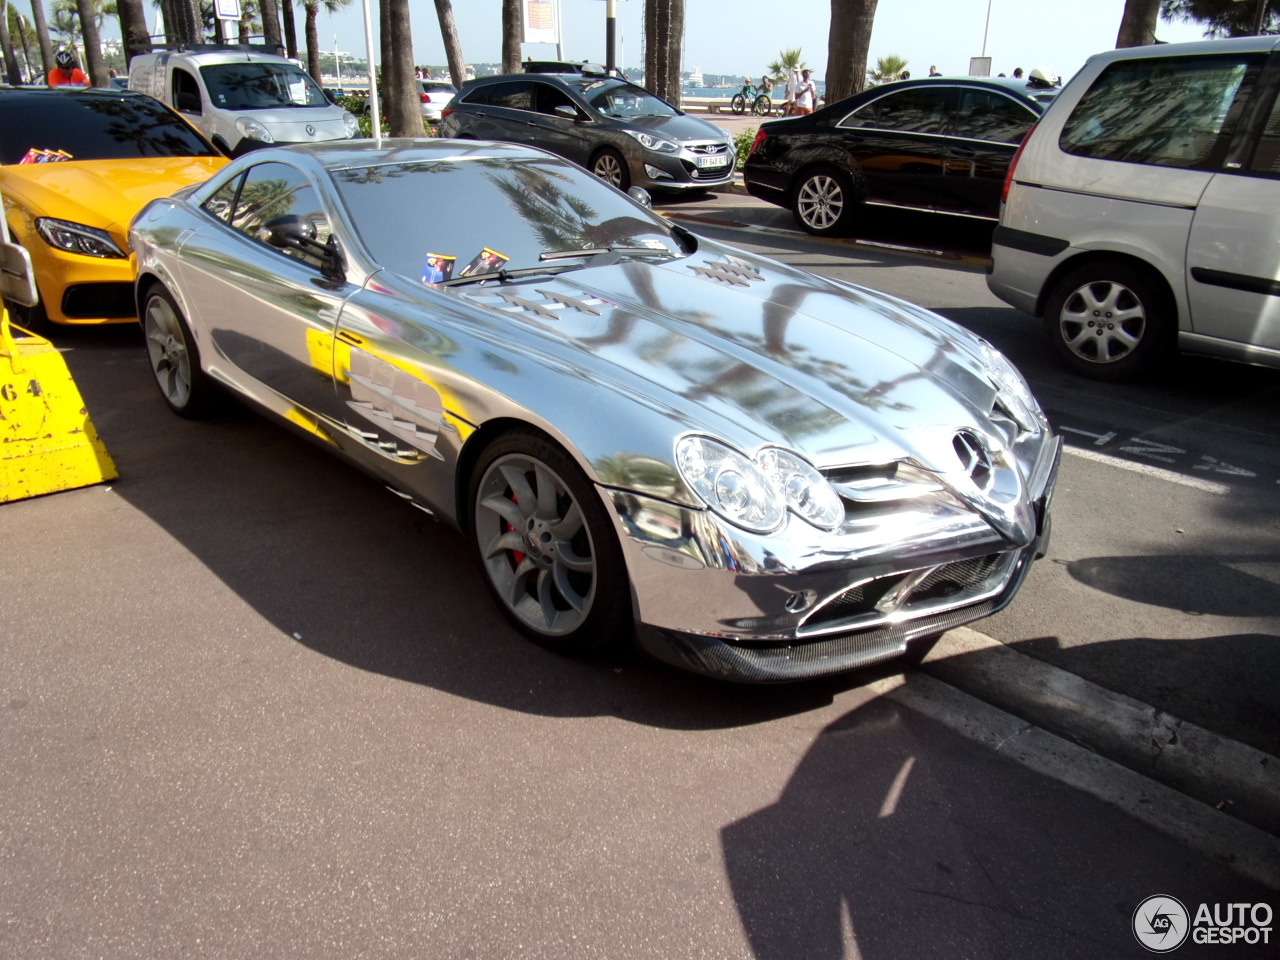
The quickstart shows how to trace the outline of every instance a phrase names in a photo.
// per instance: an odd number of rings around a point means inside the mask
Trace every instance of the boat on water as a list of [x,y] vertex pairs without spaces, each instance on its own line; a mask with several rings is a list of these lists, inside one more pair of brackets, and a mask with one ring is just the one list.
[[696,67],[685,77],[685,84],[694,87],[702,87],[704,84],[704,78],[700,68]]

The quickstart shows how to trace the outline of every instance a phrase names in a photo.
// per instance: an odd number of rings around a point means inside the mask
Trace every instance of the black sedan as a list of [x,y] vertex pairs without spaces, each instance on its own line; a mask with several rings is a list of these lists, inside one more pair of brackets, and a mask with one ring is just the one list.
[[698,191],[726,184],[732,179],[737,154],[727,133],[709,122],[686,114],[638,86],[603,74],[603,69],[584,64],[581,74],[534,74],[502,75],[469,81],[444,112],[441,135],[454,138],[507,141],[545,149],[573,161],[625,191],[633,185],[660,192]]
[[1038,88],[1022,80],[940,77],[878,85],[808,115],[764,122],[758,132],[743,171],[746,188],[755,197],[790,208],[801,228],[815,235],[847,233],[864,203],[996,220],[1003,181],[1018,145],[1058,91],[1054,88]]

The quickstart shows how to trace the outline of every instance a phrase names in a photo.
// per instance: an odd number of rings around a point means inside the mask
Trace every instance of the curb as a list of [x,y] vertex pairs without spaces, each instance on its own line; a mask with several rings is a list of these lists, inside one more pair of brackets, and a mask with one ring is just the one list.
[[1280,760],[1262,751],[1210,731],[1015,650],[971,628],[959,628],[945,633],[921,663],[921,671],[1026,721],[1089,750],[1273,836],[1280,836]]

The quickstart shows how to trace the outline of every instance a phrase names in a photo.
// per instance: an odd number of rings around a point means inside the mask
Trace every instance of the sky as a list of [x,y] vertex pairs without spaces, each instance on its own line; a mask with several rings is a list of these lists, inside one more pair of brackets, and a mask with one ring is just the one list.
[[[1062,3],[1039,0],[879,0],[869,53],[869,63],[889,54],[904,57],[913,75],[925,75],[932,64],[945,74],[968,74],[970,58],[984,54],[992,58],[992,74],[1045,66],[1067,79],[1094,53],[1114,48],[1125,0],[1071,0]],[[830,0],[685,0],[684,70],[699,68],[706,74],[759,76],[783,49],[800,49],[802,58],[821,79],[826,70]],[[452,6],[464,58],[470,63],[501,62],[501,0],[453,0]],[[605,62],[606,3],[602,0],[561,0],[564,59]],[[357,0],[337,15],[320,13],[318,23],[321,45],[337,49],[364,55],[362,0]],[[446,59],[433,1],[410,0],[415,60],[420,64],[444,64]],[[616,6],[620,66],[629,68],[643,65],[643,0],[618,0]],[[1162,41],[1177,42],[1203,39],[1201,25],[1159,23],[1156,34]],[[523,55],[546,59],[556,58],[554,44],[523,45]],[[369,0],[374,31],[377,27],[377,0]]]
[[[1068,80],[1092,54],[1114,47],[1125,0],[879,0],[869,53],[870,66],[880,57],[895,55],[905,58],[912,75],[926,75],[931,64],[947,75],[969,74],[970,57],[991,56],[991,74],[1011,73],[1014,68],[1047,68]],[[684,71],[699,67],[703,73],[758,77],[783,49],[800,49],[802,59],[821,80],[825,74],[831,0],[685,0]],[[464,59],[469,63],[495,63],[501,60],[501,0],[451,0]],[[606,0],[561,0],[564,59],[605,63]],[[321,46],[365,57],[363,0],[355,0],[338,14],[319,13],[318,28]],[[433,0],[411,0],[414,53],[417,64],[440,65],[447,62]],[[643,0],[617,0],[618,59],[623,68],[639,68],[643,62]],[[1202,39],[1202,25],[1161,22],[1156,31],[1158,39],[1176,43]],[[524,44],[522,54],[539,59],[556,59],[554,44]],[[368,0],[377,58],[377,0]],[[299,9],[298,40],[303,43],[301,13]]]

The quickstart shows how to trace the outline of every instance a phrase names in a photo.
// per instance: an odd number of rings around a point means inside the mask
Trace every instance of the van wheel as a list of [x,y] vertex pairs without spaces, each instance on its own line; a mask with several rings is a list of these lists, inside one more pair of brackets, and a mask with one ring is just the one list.
[[793,216],[800,227],[810,234],[821,236],[839,235],[848,232],[858,203],[853,193],[853,183],[849,176],[835,167],[823,166],[806,171],[795,187],[792,204]]
[[1118,381],[1136,377],[1150,370],[1171,345],[1175,314],[1171,298],[1160,282],[1144,270],[1125,263],[1099,262],[1072,270],[1057,281],[1048,298],[1045,315],[1047,333],[1059,358],[1075,372],[1100,380]]

